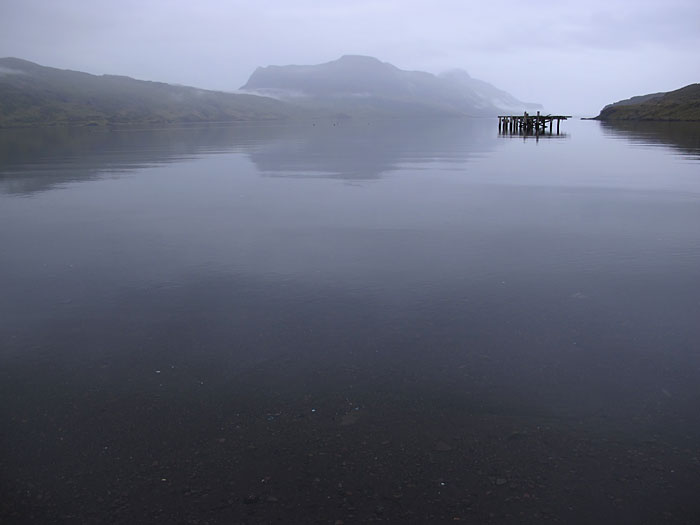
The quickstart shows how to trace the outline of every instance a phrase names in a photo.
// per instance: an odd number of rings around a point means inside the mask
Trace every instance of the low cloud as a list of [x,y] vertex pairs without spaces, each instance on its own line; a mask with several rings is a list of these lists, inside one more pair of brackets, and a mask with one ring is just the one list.
[[22,71],[13,69],[1,66],[0,67],[0,75],[17,75],[26,74]]

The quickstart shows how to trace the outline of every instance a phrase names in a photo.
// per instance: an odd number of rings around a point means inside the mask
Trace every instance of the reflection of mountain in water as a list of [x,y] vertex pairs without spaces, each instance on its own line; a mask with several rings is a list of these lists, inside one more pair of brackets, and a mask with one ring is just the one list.
[[136,169],[162,163],[175,162],[209,152],[231,151],[250,143],[263,140],[274,131],[274,125],[267,126],[263,124],[228,126],[176,127],[158,129],[130,129],[110,130],[102,128],[55,128],[0,130],[0,191],[6,193],[18,193],[23,194],[47,190],[66,183],[95,179],[109,173]]
[[404,120],[319,122],[301,129],[287,128],[288,134],[251,151],[250,157],[261,172],[275,176],[304,177],[325,177],[355,180],[376,179],[406,163],[424,163],[436,161],[462,162],[477,154],[491,150],[495,145],[491,126],[485,126],[482,120],[445,119],[429,120]]
[[700,122],[666,122],[644,121],[607,121],[601,123],[601,128],[607,136],[620,137],[641,145],[657,145],[670,146],[675,149],[694,158],[700,159]]
[[281,123],[247,123],[232,125],[119,130],[79,128],[0,130],[0,193],[24,194],[47,190],[68,183],[95,179],[110,173],[137,169],[163,163],[175,162],[209,153],[230,152],[247,153],[258,169],[268,175],[304,177],[311,176],[356,179],[374,179],[406,162],[463,161],[476,153],[488,151],[494,144],[491,128],[478,120],[444,119],[436,120],[376,121],[372,122],[324,121],[287,124]]

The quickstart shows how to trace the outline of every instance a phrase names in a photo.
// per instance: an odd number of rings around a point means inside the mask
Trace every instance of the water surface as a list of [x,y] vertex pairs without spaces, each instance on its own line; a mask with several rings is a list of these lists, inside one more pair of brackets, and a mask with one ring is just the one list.
[[489,522],[692,522],[700,516],[696,495],[700,480],[700,150],[698,125],[609,126],[594,122],[566,121],[561,136],[499,137],[496,121],[455,119],[436,121],[328,121],[150,129],[0,130],[0,364],[3,428],[0,444],[1,517],[10,521],[214,523],[297,522]]

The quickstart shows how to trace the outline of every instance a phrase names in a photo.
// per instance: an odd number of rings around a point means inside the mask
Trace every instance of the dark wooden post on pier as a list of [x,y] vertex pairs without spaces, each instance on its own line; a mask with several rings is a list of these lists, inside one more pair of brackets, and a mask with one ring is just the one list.
[[552,135],[554,119],[557,121],[557,135],[560,135],[560,124],[561,120],[566,120],[572,116],[560,115],[541,115],[539,110],[536,115],[532,116],[525,112],[521,115],[504,115],[498,116],[499,122],[499,133],[505,134],[505,133],[526,135],[533,133],[537,136],[546,133],[547,122],[549,125],[549,134]]

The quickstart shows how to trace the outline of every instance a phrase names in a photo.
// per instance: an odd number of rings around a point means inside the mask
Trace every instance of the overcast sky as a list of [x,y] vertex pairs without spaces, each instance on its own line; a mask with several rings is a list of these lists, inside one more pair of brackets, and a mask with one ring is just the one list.
[[238,89],[258,65],[314,64],[333,60],[344,54],[366,54],[403,68],[437,73],[452,68],[464,68],[474,77],[485,80],[523,100],[542,103],[550,112],[594,115],[604,104],[638,94],[671,90],[700,81],[700,0],[515,0],[431,0],[249,0],[0,0],[0,56],[15,56],[50,66],[97,73],[110,73],[221,90]]

